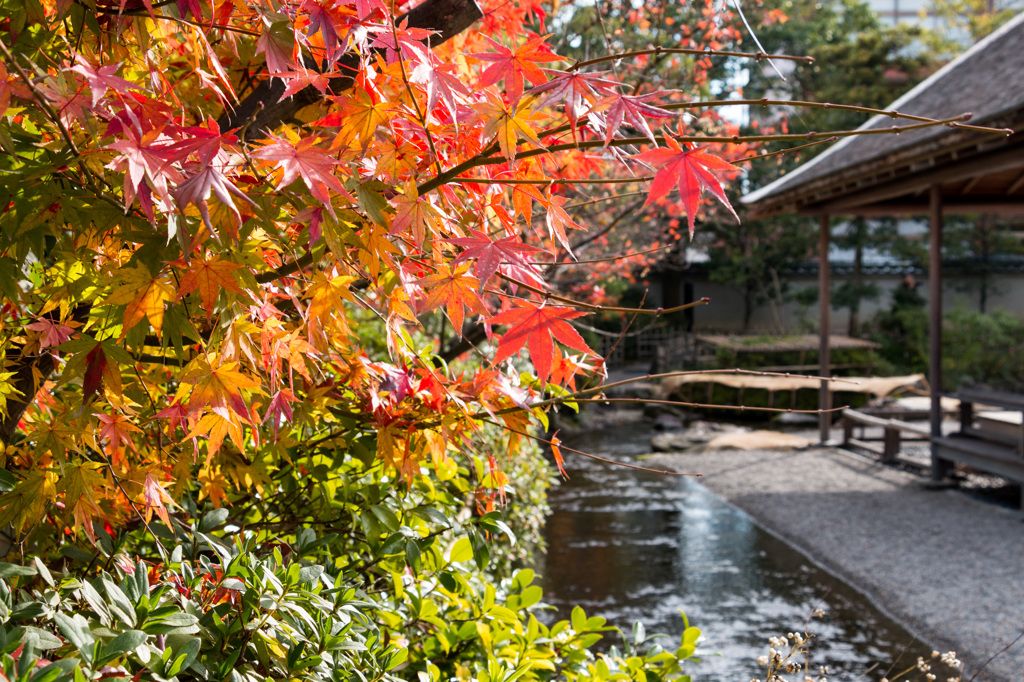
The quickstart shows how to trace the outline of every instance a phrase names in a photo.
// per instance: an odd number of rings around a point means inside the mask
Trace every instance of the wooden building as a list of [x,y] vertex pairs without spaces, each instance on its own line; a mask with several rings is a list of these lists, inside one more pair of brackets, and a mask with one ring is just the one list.
[[[1017,460],[1009,469],[967,453],[954,453],[943,443],[941,398],[942,269],[943,215],[956,213],[1024,215],[1024,12],[981,41],[890,105],[886,110],[946,120],[967,112],[973,113],[970,124],[1009,129],[1013,134],[990,134],[957,127],[922,128],[896,135],[872,134],[846,138],[805,165],[743,198],[758,216],[795,213],[820,217],[820,265],[819,269],[822,376],[827,375],[830,308],[828,260],[831,218],[846,216],[881,217],[928,216],[930,252],[929,266],[931,427],[933,476],[942,477],[950,460],[966,461],[1024,482],[1024,430],[1017,449]],[[871,130],[894,125],[899,120],[880,115],[866,122],[860,129]],[[830,421],[826,414],[821,421],[822,441],[828,440]],[[821,407],[829,406],[827,383],[822,381]]]

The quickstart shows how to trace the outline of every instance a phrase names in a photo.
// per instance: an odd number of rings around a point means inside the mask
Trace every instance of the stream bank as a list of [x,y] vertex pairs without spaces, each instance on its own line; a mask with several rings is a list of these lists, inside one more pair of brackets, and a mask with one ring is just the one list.
[[[902,669],[932,651],[842,581],[790,545],[762,529],[750,516],[716,496],[694,479],[669,476],[620,467],[570,454],[565,457],[569,479],[551,491],[550,501],[554,511],[546,526],[547,552],[537,566],[545,588],[545,601],[558,609],[550,618],[567,618],[573,605],[581,605],[589,615],[601,615],[628,632],[634,621],[641,620],[649,633],[664,633],[672,638],[661,643],[669,648],[684,628],[681,611],[704,632],[702,663],[687,671],[703,682],[740,682],[765,676],[755,660],[767,651],[767,638],[795,631],[810,631],[816,635],[811,656],[812,669],[827,665],[832,672],[828,679],[880,679],[898,658]],[[564,436],[568,446],[615,460],[640,464],[655,431],[652,424],[629,420]],[[607,644],[615,644],[618,636],[609,634]],[[823,616],[810,617],[819,608]]]
[[893,616],[926,642],[944,651],[954,649],[965,663],[964,681],[970,679],[992,656],[997,655],[976,678],[977,682],[1018,682],[1024,678],[1024,642],[1013,643],[1024,630],[1024,529],[1019,513],[975,499],[957,490],[929,490],[927,478],[834,448],[811,448],[800,451],[722,451],[697,454],[660,454],[644,459],[647,466],[702,473],[701,484],[864,594],[884,612]]

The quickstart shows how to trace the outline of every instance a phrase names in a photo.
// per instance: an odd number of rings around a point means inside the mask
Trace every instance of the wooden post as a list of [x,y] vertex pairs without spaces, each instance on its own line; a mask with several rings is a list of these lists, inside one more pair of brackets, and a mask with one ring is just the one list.
[[[819,271],[820,343],[819,348],[819,374],[822,378],[819,395],[819,409],[828,410],[831,406],[831,397],[828,379],[830,375],[830,263],[829,259],[830,237],[830,219],[828,215],[821,215],[820,220]],[[830,437],[831,414],[823,411],[819,418],[821,443],[829,442]]]
[[933,185],[930,189],[930,235],[929,258],[929,377],[931,402],[930,421],[930,430],[933,441],[931,448],[931,475],[934,480],[942,480],[947,472],[949,463],[939,458],[934,439],[942,436],[943,413],[941,403],[942,375],[942,231],[943,222],[941,189],[939,185]]
[[883,447],[883,452],[882,461],[886,463],[891,463],[895,461],[900,451],[900,441],[901,435],[899,429],[891,427],[884,428]]

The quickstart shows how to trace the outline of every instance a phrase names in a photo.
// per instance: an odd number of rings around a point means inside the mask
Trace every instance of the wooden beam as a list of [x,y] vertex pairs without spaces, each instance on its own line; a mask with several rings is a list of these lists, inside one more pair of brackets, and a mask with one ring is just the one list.
[[961,191],[961,195],[967,195],[983,178],[983,176],[979,174],[970,180]]
[[[830,360],[830,261],[829,257],[830,241],[830,217],[822,214],[819,224],[819,304],[820,308],[819,351],[819,374],[822,378],[819,395],[819,409],[828,410],[831,406],[830,388],[828,379],[831,373]],[[830,439],[831,414],[823,411],[819,416],[820,437],[821,443],[827,443]]]
[[1012,148],[979,156],[969,160],[946,164],[921,172],[897,182],[885,182],[868,189],[813,206],[807,206],[806,209],[815,210],[822,214],[846,214],[850,209],[867,204],[872,204],[910,194],[936,184],[947,184],[971,179],[976,175],[988,175],[1016,168],[1024,168],[1024,149],[1016,145]]
[[1016,191],[1022,187],[1024,187],[1024,172],[1022,172],[1015,180],[1008,189],[1006,193],[1008,195],[1012,195]]
[[934,480],[942,480],[946,475],[948,464],[938,456],[938,450],[934,443],[934,439],[941,438],[943,415],[941,403],[942,379],[941,373],[942,363],[942,237],[943,211],[941,189],[937,184],[930,188],[930,236],[929,259],[929,379],[931,400],[930,429],[933,440],[931,456],[931,475]]
[[[1007,216],[1024,216],[1024,196],[1009,197],[1001,195],[977,195],[969,197],[956,196],[943,198],[943,214],[961,214],[976,213],[995,214]],[[930,214],[930,203],[929,199],[901,198],[894,200],[886,201],[853,207],[840,211],[838,215],[869,217],[914,216],[924,216]],[[818,209],[800,210],[801,215],[816,216],[822,215]]]

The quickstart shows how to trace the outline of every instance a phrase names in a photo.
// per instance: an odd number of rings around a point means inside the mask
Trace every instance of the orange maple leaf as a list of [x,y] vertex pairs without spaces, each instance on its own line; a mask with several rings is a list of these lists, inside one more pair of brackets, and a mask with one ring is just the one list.
[[221,288],[240,294],[244,293],[231,273],[243,266],[232,262],[216,258],[209,261],[196,261],[181,279],[179,293],[179,297],[183,297],[192,292],[198,290],[205,310],[209,319],[212,313],[218,295]]
[[127,272],[125,283],[115,289],[105,302],[109,304],[126,304],[120,338],[123,339],[131,329],[144,319],[148,319],[157,335],[161,333],[164,314],[164,304],[173,299],[175,294],[173,286],[164,275],[153,277],[143,267]]
[[145,478],[143,490],[143,503],[146,509],[145,513],[147,524],[151,519],[154,511],[167,527],[173,531],[173,527],[170,522],[169,517],[169,513],[164,503],[174,505],[174,501],[160,483],[158,479],[154,476],[153,472],[148,472]]
[[487,94],[489,101],[477,104],[475,108],[488,117],[483,130],[483,138],[490,138],[495,136],[501,152],[510,162],[515,160],[517,140],[520,135],[532,144],[540,148],[544,146],[529,122],[538,114],[525,104],[521,106],[508,105],[488,90]]
[[445,305],[454,330],[461,338],[465,308],[477,314],[487,314],[483,304],[476,292],[479,282],[476,277],[466,274],[472,264],[464,263],[453,268],[441,264],[436,274],[423,279],[421,283],[426,290],[431,288],[422,305],[421,312],[427,312]]
[[142,433],[140,429],[133,424],[122,414],[114,412],[109,415],[100,413],[93,414],[98,418],[102,425],[99,429],[99,436],[107,440],[108,444],[105,451],[116,467],[120,462],[124,444],[132,449],[138,451],[131,437],[131,432]]

